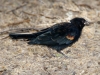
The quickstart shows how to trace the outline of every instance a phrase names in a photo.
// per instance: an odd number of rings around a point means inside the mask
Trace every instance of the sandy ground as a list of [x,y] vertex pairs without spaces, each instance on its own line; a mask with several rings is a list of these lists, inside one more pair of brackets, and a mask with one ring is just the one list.
[[[100,0],[0,0],[0,75],[100,75]],[[67,48],[62,51],[69,58],[66,58],[62,55],[51,49],[45,46],[29,45],[25,41],[21,40],[13,40],[8,37],[9,32],[13,32],[15,30],[13,29],[26,28],[30,27],[33,28],[42,29],[48,27],[49,27],[56,23],[65,22],[75,17],[82,17],[93,23],[90,26],[84,27],[81,37],[78,41],[70,47]]]

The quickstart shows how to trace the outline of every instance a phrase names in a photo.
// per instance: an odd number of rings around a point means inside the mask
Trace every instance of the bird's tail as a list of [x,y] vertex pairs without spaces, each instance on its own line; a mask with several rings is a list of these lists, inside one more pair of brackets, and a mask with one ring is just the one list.
[[34,39],[38,36],[46,32],[47,30],[48,32],[48,28],[46,29],[44,29],[39,32],[30,34],[28,34],[22,33],[24,34],[20,33],[10,33],[9,36],[13,39],[28,39],[29,40]]
[[35,34],[28,34],[16,33],[10,33],[9,36],[13,39],[33,39],[37,37],[37,35]]

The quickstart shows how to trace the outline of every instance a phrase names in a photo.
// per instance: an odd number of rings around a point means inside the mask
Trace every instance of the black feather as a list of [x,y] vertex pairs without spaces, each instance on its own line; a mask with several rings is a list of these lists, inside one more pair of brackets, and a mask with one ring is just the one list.
[[48,28],[42,30],[36,33],[28,34],[22,34],[10,33],[9,36],[13,39],[28,39],[29,41],[28,45],[29,44],[34,44],[43,45],[47,45],[47,46],[57,50],[58,51],[60,51],[65,48],[71,45],[76,42],[79,38],[81,34],[82,30],[85,25],[86,20],[82,18],[75,18],[71,20],[70,23],[66,22],[56,24]]

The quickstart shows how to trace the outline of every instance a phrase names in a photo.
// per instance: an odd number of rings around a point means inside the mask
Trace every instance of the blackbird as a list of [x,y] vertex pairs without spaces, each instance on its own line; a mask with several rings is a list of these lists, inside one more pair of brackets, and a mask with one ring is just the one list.
[[38,32],[30,34],[26,34],[14,33],[10,33],[9,36],[13,39],[27,39],[29,40],[28,44],[39,45],[45,45],[49,47],[58,51],[59,52],[65,48],[69,46],[70,46],[77,41],[78,41],[79,37],[81,36],[82,30],[84,26],[88,25],[88,22],[83,18],[76,17],[71,20],[69,21],[71,22],[66,22],[58,23],[48,28],[42,30]]

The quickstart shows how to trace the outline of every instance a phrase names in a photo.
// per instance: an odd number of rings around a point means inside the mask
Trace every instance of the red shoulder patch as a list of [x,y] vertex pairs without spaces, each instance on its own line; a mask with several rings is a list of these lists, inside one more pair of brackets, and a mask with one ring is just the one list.
[[65,37],[70,40],[73,40],[74,38],[74,36],[68,35]]

